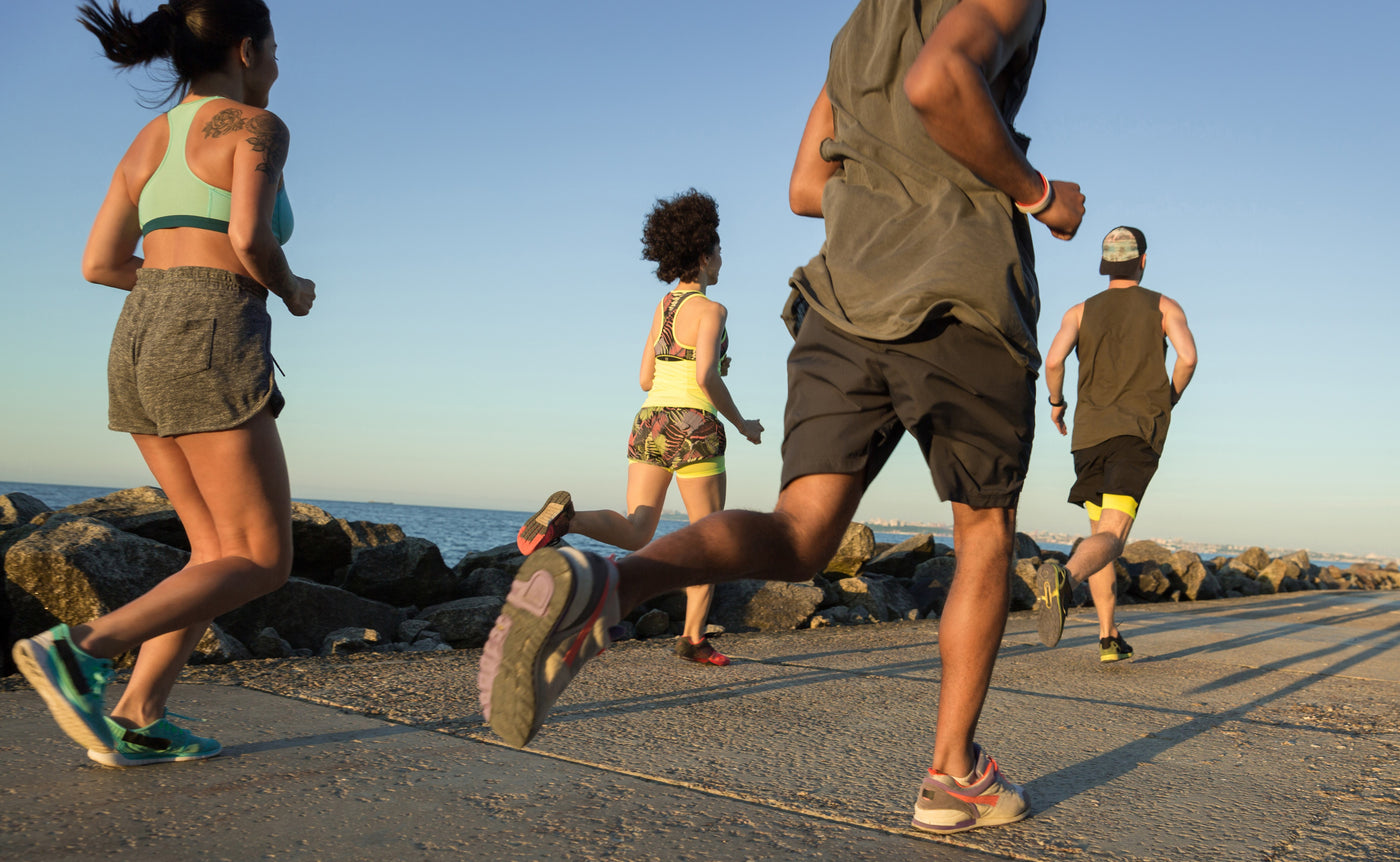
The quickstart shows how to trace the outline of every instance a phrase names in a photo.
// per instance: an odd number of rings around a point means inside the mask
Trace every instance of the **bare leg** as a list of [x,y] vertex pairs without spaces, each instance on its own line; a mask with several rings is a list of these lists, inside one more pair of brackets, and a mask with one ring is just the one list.
[[[721,473],[715,476],[691,478],[677,478],[677,484],[684,502],[691,525],[711,514],[723,509],[727,486],[726,474]],[[699,643],[705,636],[706,623],[714,592],[712,583],[686,587],[687,606],[682,635],[693,643]]]
[[957,777],[968,775],[974,768],[972,745],[1009,610],[1011,561],[1015,526],[1015,509],[977,509],[954,502],[954,544],[957,551],[957,569],[940,621],[938,639],[942,666],[933,769]]
[[[1113,551],[1108,563],[1088,577],[1089,584],[1100,626],[1100,639],[1119,635],[1115,622],[1116,602],[1116,572],[1113,563],[1121,553],[1135,519],[1118,510],[1107,509],[1102,511],[1100,520],[1090,520],[1092,537],[1112,536],[1113,541]],[[1073,575],[1080,553],[1090,539],[1086,539],[1076,552],[1069,565]],[[1086,567],[1096,561],[1095,557],[1090,559]]]
[[725,509],[657,540],[619,562],[619,606],[624,615],[642,601],[661,594],[696,585],[756,578],[790,581],[804,581],[817,574],[834,553],[863,493],[859,479],[855,474],[819,474],[796,478],[781,493],[774,513]]
[[290,492],[284,456],[274,420],[264,412],[237,429],[171,438],[134,435],[150,469],[170,498],[191,540],[191,562],[136,600],[71,631],[76,644],[91,655],[107,658],[142,645],[131,683],[113,713],[115,718],[141,726],[159,718],[174,681],[210,620],[284,584],[291,568]]
[[659,521],[672,474],[661,466],[633,462],[629,464],[627,491],[627,516],[611,510],[594,510],[577,512],[570,521],[568,532],[580,534],[604,543],[633,551],[646,545],[654,534]]

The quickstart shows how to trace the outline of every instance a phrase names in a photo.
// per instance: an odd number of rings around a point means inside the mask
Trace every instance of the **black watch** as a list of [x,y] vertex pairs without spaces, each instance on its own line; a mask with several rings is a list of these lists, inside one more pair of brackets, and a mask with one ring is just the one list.
[[1063,400],[1057,402],[1050,398],[1049,403],[1052,407],[1063,407],[1067,405],[1067,401]]

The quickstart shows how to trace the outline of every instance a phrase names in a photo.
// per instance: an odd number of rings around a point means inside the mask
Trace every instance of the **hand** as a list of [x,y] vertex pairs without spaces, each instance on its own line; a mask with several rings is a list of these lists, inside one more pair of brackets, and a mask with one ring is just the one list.
[[726,355],[721,360],[719,368],[720,377],[727,376],[731,359]]
[[1068,432],[1066,424],[1064,420],[1067,410],[1067,404],[1062,404],[1058,406],[1052,406],[1050,417],[1062,436],[1066,436]]
[[761,444],[761,436],[764,429],[760,421],[756,420],[745,420],[740,427],[741,434],[752,443],[756,445]]
[[293,275],[296,282],[296,289],[292,294],[283,297],[284,303],[293,316],[306,316],[311,309],[315,299],[315,284],[312,280]]
[[1076,183],[1055,180],[1051,182],[1054,195],[1049,207],[1034,217],[1048,227],[1055,238],[1068,241],[1074,237],[1080,226],[1085,210],[1085,197]]

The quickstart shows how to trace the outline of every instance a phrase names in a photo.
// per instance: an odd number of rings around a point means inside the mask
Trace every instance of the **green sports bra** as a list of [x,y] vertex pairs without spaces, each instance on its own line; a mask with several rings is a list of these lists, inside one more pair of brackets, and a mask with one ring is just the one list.
[[[224,97],[212,96],[179,105],[167,112],[169,140],[166,152],[159,166],[143,187],[138,200],[138,218],[143,235],[165,228],[190,227],[228,233],[232,193],[202,181],[189,168],[185,156],[188,133],[198,109],[210,100]],[[279,186],[271,220],[272,230],[280,245],[290,240],[294,222],[284,184]]]

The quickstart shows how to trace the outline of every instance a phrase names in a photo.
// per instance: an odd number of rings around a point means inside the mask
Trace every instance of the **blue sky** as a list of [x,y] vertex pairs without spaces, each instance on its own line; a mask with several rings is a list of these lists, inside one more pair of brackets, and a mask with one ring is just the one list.
[[[496,3],[423,0],[408,7],[354,0],[272,0],[282,74],[271,101],[294,135],[286,176],[298,227],[286,251],[295,271],[318,282],[318,304],[307,319],[274,311],[274,346],[289,403],[280,423],[296,497],[524,509],[564,487],[585,507],[623,505],[626,431],[641,399],[635,372],[659,283],[640,257],[640,222],[654,199],[695,185],[718,199],[726,266],[712,296],[730,308],[731,388],[742,411],[765,421],[767,441],[757,449],[731,434],[730,505],[768,509],[776,498],[788,336],[778,317],[789,273],[819,249],[822,224],[788,212],[785,186],[804,118],[823,81],[829,45],[853,1]],[[1162,466],[1146,498],[1135,536],[1400,555],[1399,387],[1392,356],[1400,304],[1391,252],[1400,179],[1393,166],[1400,74],[1369,34],[1400,30],[1400,6],[1391,3],[1211,2],[1051,2],[1035,76],[1017,126],[1032,137],[1031,161],[1052,177],[1080,182],[1089,200],[1080,238],[1065,244],[1036,229],[1046,345],[1065,309],[1105,286],[1096,269],[1100,237],[1120,222],[1144,228],[1150,243],[1147,285],[1181,301],[1199,343],[1201,368],[1175,416]],[[124,293],[81,281],[80,250],[117,158],[151,112],[136,103],[145,73],[117,74],[63,1],[7,0],[0,14],[9,43],[0,57],[2,239],[7,269],[0,329],[9,368],[0,379],[0,480],[127,486],[151,482],[130,438],[105,430],[105,358]],[[1083,531],[1082,511],[1063,502],[1073,475],[1067,441],[1054,432],[1041,397],[1036,448],[1021,504],[1021,529]],[[948,522],[912,441],[904,444],[871,490],[857,517]]]

